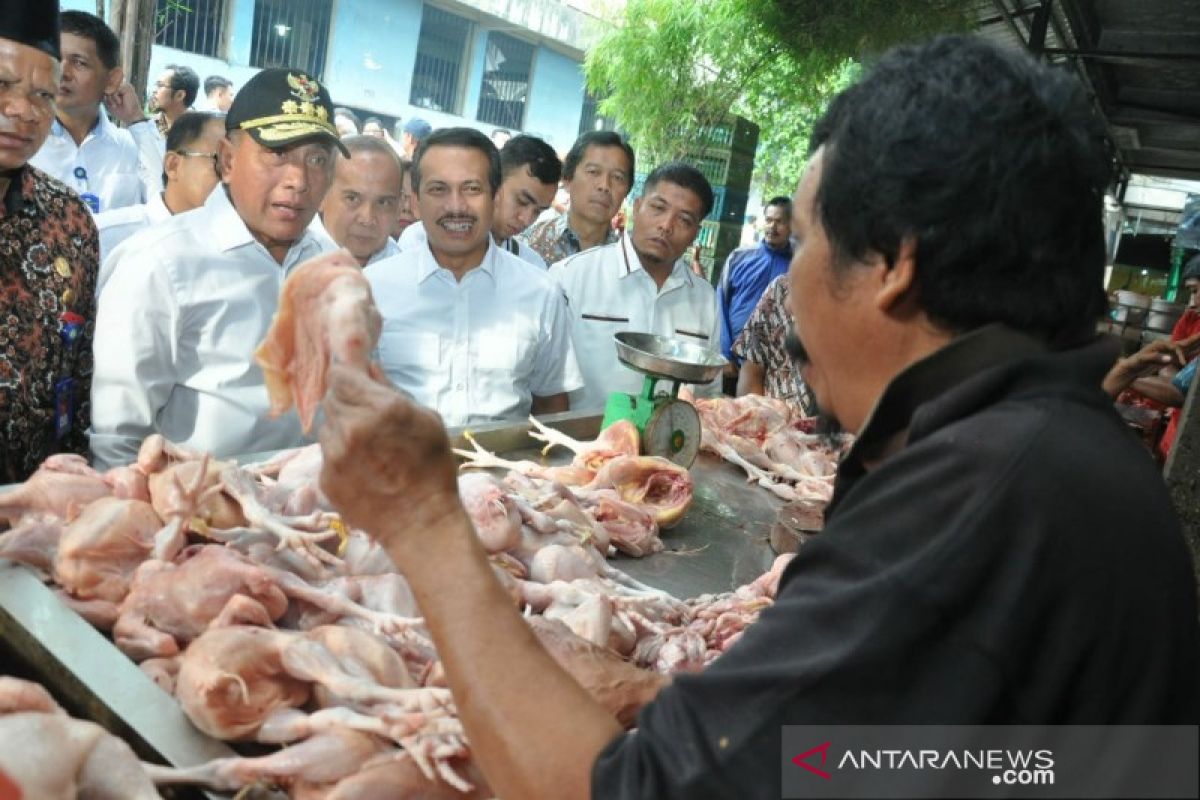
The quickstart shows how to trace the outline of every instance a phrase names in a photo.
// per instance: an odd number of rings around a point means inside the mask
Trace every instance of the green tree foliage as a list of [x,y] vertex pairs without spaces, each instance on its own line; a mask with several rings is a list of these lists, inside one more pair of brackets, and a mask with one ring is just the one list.
[[939,32],[966,28],[971,0],[739,0],[630,0],[588,54],[585,66],[589,91],[604,99],[598,110],[628,133],[645,163],[657,163],[696,151],[706,130],[735,112],[757,123],[761,128],[756,175],[766,194],[790,193],[800,173],[810,128],[832,95],[855,78],[858,63],[899,42],[920,39]]

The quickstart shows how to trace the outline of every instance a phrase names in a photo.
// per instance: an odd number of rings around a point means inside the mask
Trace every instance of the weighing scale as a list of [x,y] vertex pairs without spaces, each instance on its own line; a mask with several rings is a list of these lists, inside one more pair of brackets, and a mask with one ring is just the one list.
[[[701,439],[700,417],[694,407],[677,396],[681,383],[705,384],[714,380],[722,371],[727,362],[721,355],[698,345],[665,336],[632,332],[621,332],[613,335],[619,362],[645,376],[641,392],[637,395],[615,392],[609,395],[602,424],[603,429],[620,420],[630,420],[640,432],[642,454],[664,457],[683,467],[690,467],[699,451]],[[660,383],[670,383],[669,389],[661,387]]]

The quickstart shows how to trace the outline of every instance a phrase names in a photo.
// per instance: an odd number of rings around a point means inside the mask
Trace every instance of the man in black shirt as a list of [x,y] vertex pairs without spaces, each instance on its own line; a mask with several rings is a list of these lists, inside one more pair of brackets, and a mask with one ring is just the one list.
[[477,762],[498,796],[527,798],[625,798],[780,797],[781,726],[791,724],[1093,724],[1198,722],[1196,590],[1187,551],[1155,466],[1120,422],[1099,386],[1117,351],[1093,332],[1104,309],[1102,199],[1109,177],[1101,132],[1080,86],[1070,77],[975,38],[951,37],[892,52],[833,104],[815,132],[811,160],[794,199],[790,300],[803,376],[823,410],[859,437],[842,466],[824,530],[786,570],[775,603],[729,652],[700,674],[676,676],[643,710],[629,735],[545,654],[496,581],[457,497],[453,466],[438,419],[365,376],[336,366],[326,404],[324,489],[352,523],[376,535],[409,579],[433,634]]

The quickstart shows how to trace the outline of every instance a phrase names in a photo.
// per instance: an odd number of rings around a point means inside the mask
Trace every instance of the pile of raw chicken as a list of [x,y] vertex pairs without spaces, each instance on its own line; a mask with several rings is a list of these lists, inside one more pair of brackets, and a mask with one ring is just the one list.
[[852,437],[846,434],[822,435],[814,433],[816,418],[800,417],[782,400],[750,394],[735,398],[723,397],[693,400],[702,422],[702,449],[713,453],[743,469],[750,480],[786,501],[813,503],[823,507],[831,498],[839,460],[852,443]]
[[[333,798],[491,796],[475,766],[436,652],[408,585],[380,546],[342,522],[318,485],[323,455],[317,445],[285,452],[267,462],[243,466],[178,446],[156,435],[144,441],[135,463],[99,474],[78,456],[53,456],[25,483],[0,496],[0,555],[38,571],[67,604],[103,631],[165,691],[172,694],[198,729],[222,740],[287,746],[263,756],[229,758],[179,770],[157,766],[118,770],[125,788],[88,796],[145,797],[145,775],[158,785],[187,781],[230,792],[258,785],[285,787],[291,796]],[[772,600],[786,557],[755,582],[732,592],[682,600],[634,581],[605,560],[617,550],[639,555],[659,549],[658,530],[680,519],[691,500],[690,476],[668,461],[637,457],[636,430],[614,425],[596,442],[580,444],[546,428],[536,436],[577,451],[570,466],[551,468],[528,462],[504,462],[476,445],[465,467],[508,469],[506,477],[470,470],[460,476],[460,494],[500,580],[545,646],[569,672],[626,726],[674,672],[699,669],[722,654]],[[90,723],[69,719],[37,686],[0,682],[0,740],[24,742],[23,748],[0,752],[0,783],[15,780],[28,797],[74,796],[48,785],[95,789],[96,764],[112,760],[120,745]],[[302,320],[312,341],[275,346],[287,361],[308,348],[322,364],[332,355],[354,362],[370,352],[372,321],[355,268],[328,260],[299,268],[286,285],[279,318]],[[286,362],[275,371],[276,382],[294,396],[278,401],[280,411],[294,402],[308,423],[325,388],[323,371],[302,387]],[[315,298],[309,310],[287,302],[295,281],[315,276],[337,293],[295,289],[292,299]],[[39,732],[61,730],[80,745],[70,768],[57,758],[59,736]],[[360,319],[353,338],[330,334],[330,320]]]

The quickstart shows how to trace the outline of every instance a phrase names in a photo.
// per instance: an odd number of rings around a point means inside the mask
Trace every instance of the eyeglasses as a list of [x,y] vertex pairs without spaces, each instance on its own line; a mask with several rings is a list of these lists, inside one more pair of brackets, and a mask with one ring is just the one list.
[[174,151],[178,154],[184,157],[197,157],[211,159],[215,165],[218,163],[218,154],[211,152],[187,151]]

